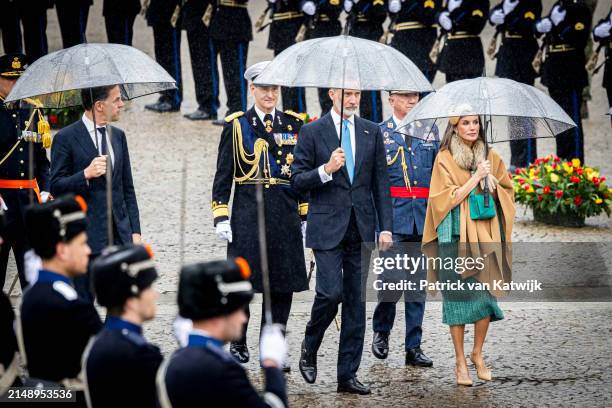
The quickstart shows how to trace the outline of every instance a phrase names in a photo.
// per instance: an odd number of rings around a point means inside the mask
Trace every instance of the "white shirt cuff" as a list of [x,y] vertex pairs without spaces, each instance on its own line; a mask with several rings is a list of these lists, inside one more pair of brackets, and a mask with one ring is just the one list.
[[381,236],[383,234],[387,234],[392,236],[392,232],[390,231],[382,231],[380,232]]
[[321,165],[318,169],[319,176],[322,183],[326,183],[332,180],[333,180],[333,176],[326,173],[326,172],[324,169],[324,165]]

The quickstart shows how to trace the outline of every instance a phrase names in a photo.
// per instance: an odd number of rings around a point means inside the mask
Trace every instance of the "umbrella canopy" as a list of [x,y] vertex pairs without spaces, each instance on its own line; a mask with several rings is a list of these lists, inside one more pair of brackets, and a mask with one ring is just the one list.
[[60,50],[42,57],[35,62],[23,73],[4,102],[8,103],[28,98],[35,98],[42,103],[44,108],[62,108],[81,104],[81,90],[101,86],[120,85],[124,99],[130,99],[175,88],[175,80],[156,62],[140,50],[129,46],[117,44],[80,44],[67,49]]
[[256,78],[255,84],[266,85],[277,85],[291,87],[307,87],[370,90],[406,90],[420,92],[428,92],[433,91],[431,84],[414,63],[400,52],[389,46],[376,42],[344,35],[319,38],[296,43],[279,54]]
[[503,141],[534,138],[552,137],[576,126],[574,122],[556,102],[543,92],[534,87],[508,79],[479,77],[478,78],[455,81],[444,86],[418,103],[399,125],[397,131],[411,136],[411,123],[416,122],[431,127],[432,123],[441,119],[455,116],[478,115],[484,116],[488,123],[487,134],[487,141],[492,143]]

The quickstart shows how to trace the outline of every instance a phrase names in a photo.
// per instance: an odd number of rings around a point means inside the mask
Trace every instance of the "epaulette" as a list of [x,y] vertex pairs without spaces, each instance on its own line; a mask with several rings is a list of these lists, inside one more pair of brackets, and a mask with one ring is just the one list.
[[303,122],[306,120],[306,114],[301,113],[297,113],[291,110],[285,110],[284,113],[293,117]]
[[57,281],[53,282],[52,286],[54,290],[63,296],[66,300],[71,301],[76,300],[78,296],[76,290],[72,286],[67,283],[63,281]]
[[235,112],[225,117],[225,122],[229,123],[233,121],[234,119],[238,118],[243,115],[244,115],[244,112],[240,111],[236,112]]

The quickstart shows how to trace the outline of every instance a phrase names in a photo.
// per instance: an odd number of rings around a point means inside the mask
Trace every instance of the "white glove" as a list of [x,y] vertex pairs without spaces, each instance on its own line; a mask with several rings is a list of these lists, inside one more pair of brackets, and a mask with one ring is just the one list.
[[450,31],[452,27],[452,21],[449,16],[451,14],[447,11],[443,11],[439,16],[438,20],[440,25],[447,31]]
[[550,19],[551,18],[545,17],[536,23],[536,30],[541,33],[547,33],[551,31],[552,27],[552,23]]
[[180,347],[186,347],[188,343],[188,338],[190,333],[193,329],[193,324],[192,320],[183,317],[178,314],[173,323],[173,328],[175,337]]
[[218,223],[217,222],[216,229],[216,234],[219,239],[224,240],[225,240],[231,243],[232,241],[232,232],[230,222],[229,220],[225,220]]
[[499,25],[503,24],[505,20],[505,16],[504,12],[500,9],[495,9],[492,14],[491,12],[490,20],[493,24],[498,25]]
[[314,15],[316,11],[316,7],[314,2],[312,1],[306,1],[302,6],[302,11],[306,14],[310,16]]
[[353,1],[351,0],[344,0],[344,8],[345,12],[349,13],[351,10],[353,6]]
[[287,345],[279,325],[274,324],[265,324],[262,330],[260,345],[260,361],[271,360],[275,362],[277,367],[281,368],[286,358],[287,350]]
[[400,11],[401,9],[401,1],[399,0],[390,0],[389,3],[388,9],[390,13],[396,13]]
[[594,36],[597,38],[605,38],[609,36],[612,28],[612,23],[608,21],[605,21],[600,24],[596,26],[593,32]]
[[42,269],[42,259],[35,253],[33,249],[27,250],[24,255],[24,261],[25,277],[29,285],[30,286],[34,285],[38,279],[39,270]]
[[267,1],[271,4],[275,4],[276,2],[276,0],[269,0]]
[[1,196],[0,197],[0,207],[3,211],[7,211],[8,209],[8,207],[7,207],[5,202]]
[[567,11],[562,9],[560,5],[556,5],[552,10],[550,17],[550,18],[555,26],[559,25],[565,18]]
[[504,14],[507,15],[509,14],[515,9],[519,2],[519,0],[504,0],[502,7]]
[[451,12],[461,6],[462,2],[462,0],[450,0],[448,1],[447,10]]
[[42,203],[46,203],[49,199],[50,197],[50,193],[45,191],[42,191],[40,194]]

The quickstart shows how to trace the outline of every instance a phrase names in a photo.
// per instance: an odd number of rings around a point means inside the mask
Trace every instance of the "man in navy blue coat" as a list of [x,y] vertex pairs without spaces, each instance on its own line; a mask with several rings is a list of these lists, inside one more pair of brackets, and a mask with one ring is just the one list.
[[[88,226],[87,231],[93,258],[97,257],[105,246],[113,244],[139,243],[141,234],[138,206],[132,177],[129,153],[125,133],[120,129],[112,126],[112,138],[108,135],[109,122],[118,121],[123,104],[119,86],[94,88],[91,93],[87,89],[81,93],[85,112],[82,118],[59,131],[54,138],[51,150],[51,192],[55,197],[69,192],[81,195],[86,201],[88,208]],[[112,187],[113,243],[108,243],[107,230],[106,179],[105,175],[108,168],[112,171]],[[76,284],[84,284],[88,292],[89,285],[87,279]],[[97,130],[95,137],[93,117],[94,110]]]
[[[310,194],[306,234],[306,246],[313,249],[317,266],[316,293],[310,320],[306,328],[299,365],[301,373],[307,382],[312,383],[316,380],[316,355],[326,330],[336,315],[339,302],[343,303],[339,354],[337,371],[338,392],[370,394],[369,388],[358,381],[356,375],[362,355],[365,326],[365,302],[362,296],[362,244],[375,242],[375,230],[377,218],[381,229],[379,244],[384,251],[392,242],[392,211],[384,145],[380,129],[376,124],[354,115],[359,106],[361,91],[345,89],[343,101],[341,89],[329,89],[329,95],[333,102],[332,110],[321,118],[301,128],[296,148],[293,169],[292,184],[297,191]],[[343,118],[339,115],[344,104]],[[342,140],[338,138],[342,127]]]

